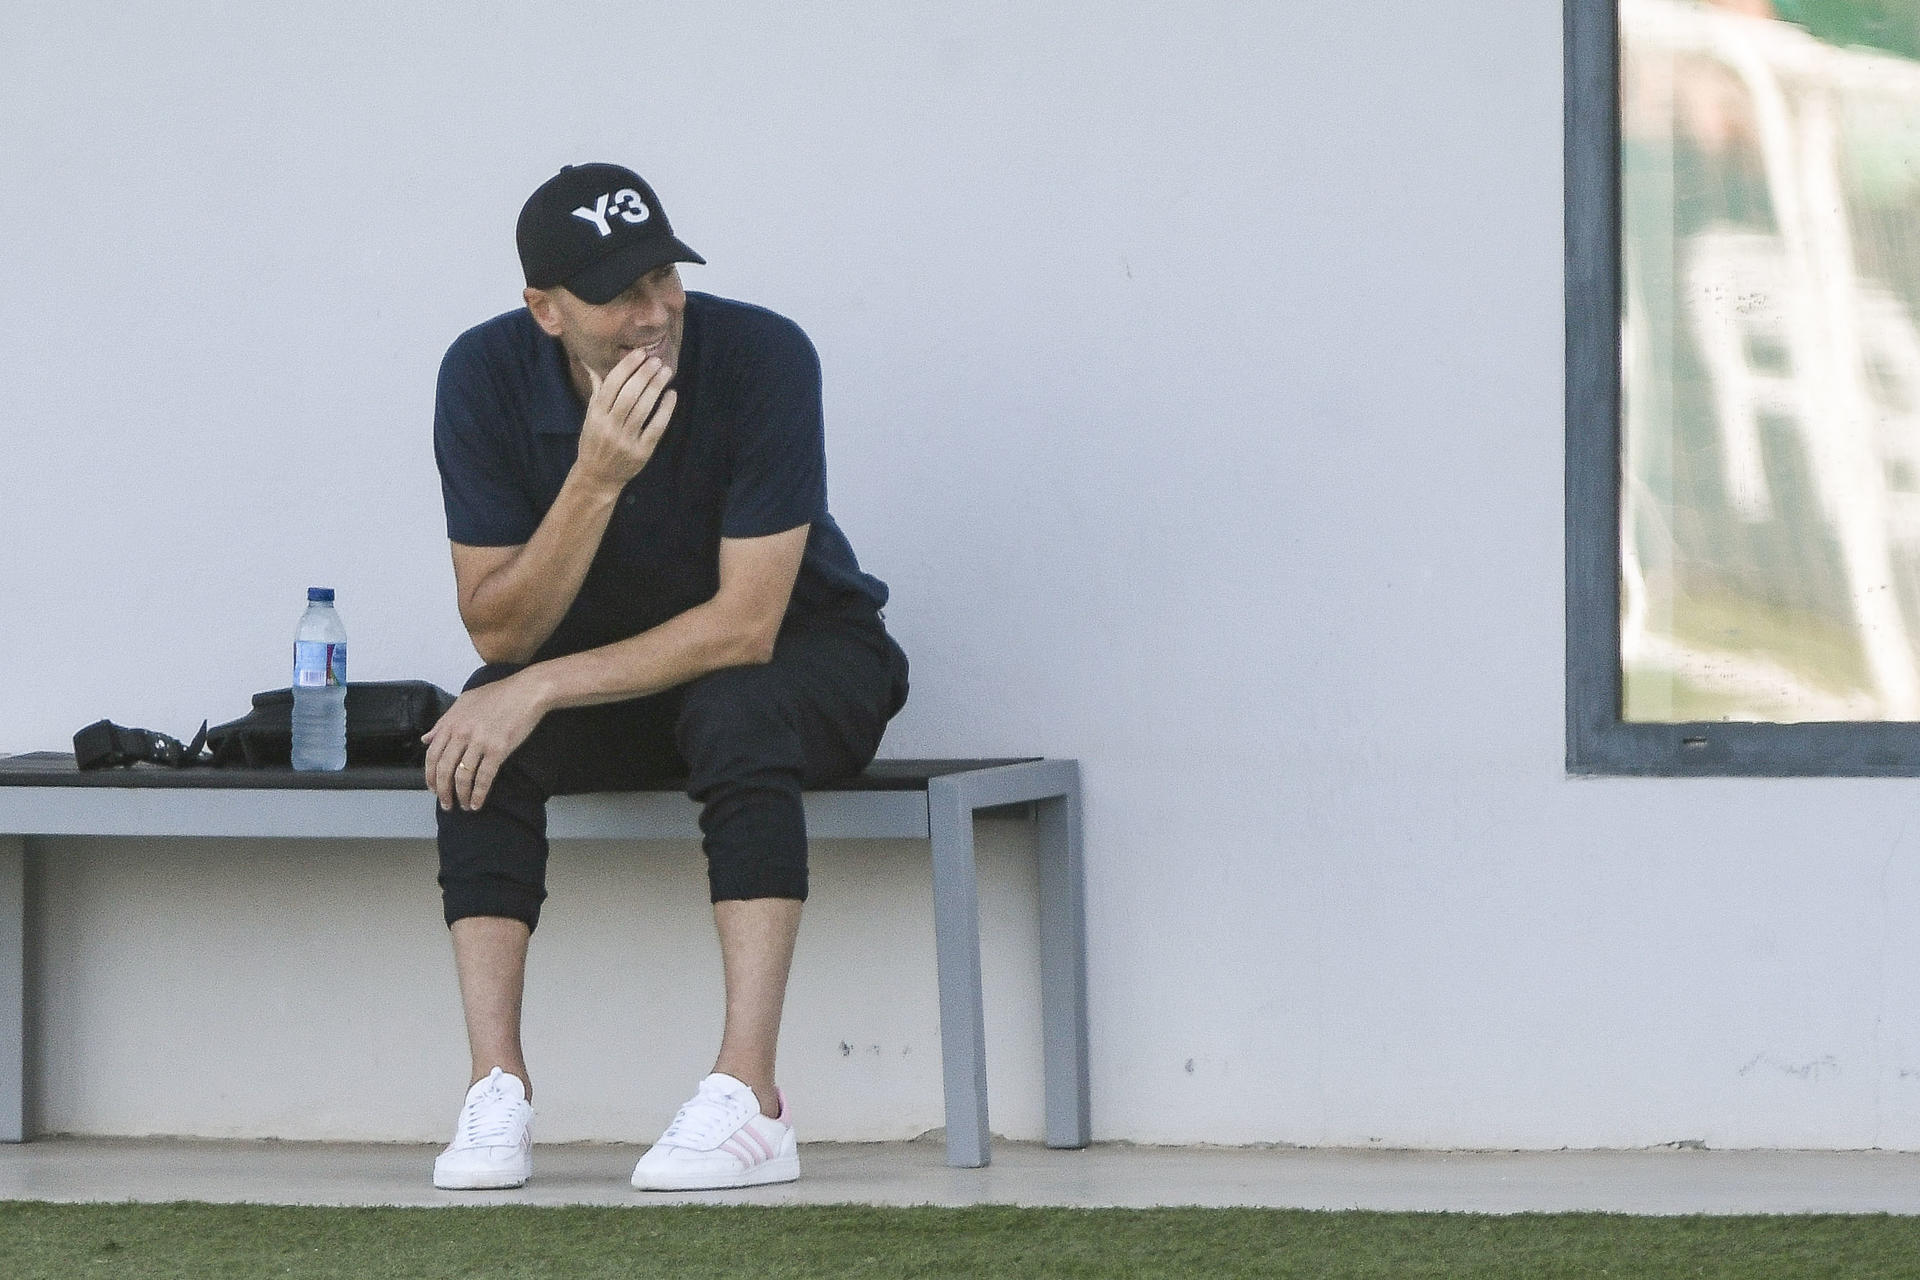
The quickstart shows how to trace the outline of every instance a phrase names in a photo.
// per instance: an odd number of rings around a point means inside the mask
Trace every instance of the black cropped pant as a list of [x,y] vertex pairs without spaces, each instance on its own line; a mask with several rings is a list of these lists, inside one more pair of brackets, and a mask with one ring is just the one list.
[[[438,810],[440,874],[447,923],[472,915],[516,918],[535,928],[546,893],[546,800],[556,794],[637,789],[680,778],[701,812],[712,899],[806,898],[808,886],[802,788],[858,773],[871,761],[887,723],[907,699],[908,671],[906,657],[873,614],[789,619],[780,632],[769,664],[717,670],[668,691],[635,700],[552,712],[505,762],[480,810]],[[481,668],[465,685],[469,689],[512,675],[519,665],[495,664]]]

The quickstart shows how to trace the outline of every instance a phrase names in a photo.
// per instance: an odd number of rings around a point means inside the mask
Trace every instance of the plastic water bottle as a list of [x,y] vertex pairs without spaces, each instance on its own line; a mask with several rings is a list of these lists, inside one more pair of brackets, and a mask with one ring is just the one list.
[[292,688],[292,767],[297,770],[342,770],[346,763],[347,635],[334,604],[334,590],[317,586],[308,590],[308,604],[296,632]]

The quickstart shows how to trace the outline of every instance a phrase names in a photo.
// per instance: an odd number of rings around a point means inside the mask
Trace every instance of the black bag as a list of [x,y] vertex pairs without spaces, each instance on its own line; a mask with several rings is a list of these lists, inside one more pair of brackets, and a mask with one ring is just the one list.
[[[454,702],[454,696],[427,681],[349,682],[347,684],[347,765],[423,765],[427,748],[419,740]],[[215,767],[290,767],[291,761],[292,690],[282,688],[254,694],[250,714],[206,731]]]

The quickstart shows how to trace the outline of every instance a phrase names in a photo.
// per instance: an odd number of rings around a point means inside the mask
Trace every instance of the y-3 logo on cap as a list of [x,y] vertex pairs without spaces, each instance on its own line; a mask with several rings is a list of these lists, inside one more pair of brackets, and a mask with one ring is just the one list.
[[582,206],[571,211],[572,215],[593,224],[602,238],[608,236],[613,232],[608,220],[609,213],[630,224],[644,223],[649,217],[650,211],[638,192],[629,187],[610,194],[602,194],[593,208]]

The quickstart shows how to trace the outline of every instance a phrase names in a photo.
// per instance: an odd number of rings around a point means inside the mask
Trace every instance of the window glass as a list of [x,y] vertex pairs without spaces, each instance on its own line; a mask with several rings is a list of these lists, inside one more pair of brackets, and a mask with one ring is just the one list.
[[1620,646],[1622,719],[1639,722],[1920,720],[1920,188],[1920,0],[1620,0],[1621,325]]

